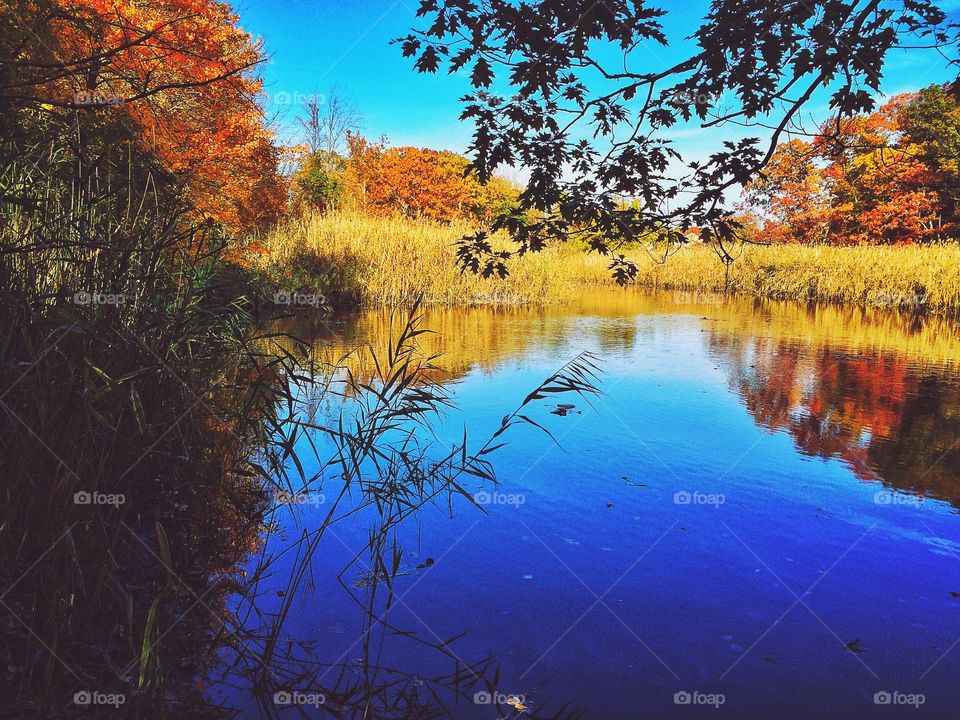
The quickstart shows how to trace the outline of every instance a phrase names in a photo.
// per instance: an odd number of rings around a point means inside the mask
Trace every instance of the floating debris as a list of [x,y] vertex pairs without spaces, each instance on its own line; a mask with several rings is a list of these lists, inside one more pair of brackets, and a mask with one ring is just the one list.
[[861,639],[857,638],[845,644],[846,649],[854,653],[865,653],[864,649],[860,645],[860,640]]

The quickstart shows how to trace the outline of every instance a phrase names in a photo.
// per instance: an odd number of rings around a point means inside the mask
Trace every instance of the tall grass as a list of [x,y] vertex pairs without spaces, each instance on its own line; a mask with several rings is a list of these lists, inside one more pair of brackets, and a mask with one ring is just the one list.
[[[613,284],[604,258],[586,254],[576,247],[555,247],[511,261],[508,278],[488,280],[457,270],[454,244],[464,234],[476,230],[465,223],[442,224],[398,218],[371,218],[353,214],[330,214],[290,220],[267,235],[249,260],[279,287],[284,284],[324,290],[336,299],[368,305],[409,303],[421,293],[427,304],[468,305],[550,304],[569,300],[588,288]],[[960,245],[885,247],[745,246],[728,273],[711,247],[694,245],[681,248],[664,262],[636,246],[625,253],[639,264],[638,285],[648,288],[733,293],[778,299],[832,302],[960,314]]]
[[58,150],[10,145],[0,150],[0,196],[15,194],[19,202],[0,205],[0,277],[5,291],[0,307],[0,493],[0,579],[10,623],[3,626],[0,689],[6,712],[15,717],[75,717],[89,709],[91,692],[123,699],[123,711],[130,717],[179,717],[202,700],[195,684],[237,564],[255,545],[271,470],[285,462],[282,444],[273,443],[283,419],[275,417],[285,389],[283,359],[258,353],[241,300],[221,286],[223,241],[215,229],[193,221],[174,190],[142,164],[126,163],[121,149],[107,145],[93,169]]
[[455,259],[455,243],[462,235],[476,230],[463,221],[447,225],[401,218],[373,218],[355,214],[344,213],[293,218],[268,234],[262,243],[262,252],[251,257],[251,262],[281,288],[285,282],[301,286],[300,290],[318,286],[333,299],[370,305],[408,304],[421,295],[426,304],[465,305],[499,305],[560,302],[573,296],[585,282],[608,283],[604,259],[565,248],[552,248],[519,259],[511,265],[510,277],[487,280],[458,270]]
[[663,264],[648,263],[642,266],[639,282],[646,287],[714,292],[730,292],[769,298],[803,301],[821,301],[957,314],[960,310],[960,245],[840,247],[781,245],[777,246],[751,246],[744,248],[742,255],[731,265],[728,279],[716,255],[709,247],[699,246],[684,247]]

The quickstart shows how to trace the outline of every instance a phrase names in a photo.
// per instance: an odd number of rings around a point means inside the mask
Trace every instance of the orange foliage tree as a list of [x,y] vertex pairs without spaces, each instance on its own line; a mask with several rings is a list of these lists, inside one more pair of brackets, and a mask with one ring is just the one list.
[[485,219],[511,211],[519,192],[508,181],[495,178],[483,186],[469,169],[469,160],[453,152],[411,147],[387,147],[385,141],[372,142],[355,133],[348,136],[349,153],[342,179],[346,203],[363,212],[375,215],[396,214],[445,222],[455,218],[474,217]]
[[238,18],[227,4],[209,0],[157,0],[147,3],[130,0],[36,0],[26,15],[0,1],[0,18],[10,23],[11,44],[21,48],[17,57],[4,57],[0,85],[0,105],[34,109],[63,119],[66,113],[78,113],[80,122],[95,122],[92,115],[112,115],[125,124],[143,151],[157,157],[163,170],[179,178],[196,208],[229,227],[244,228],[275,220],[284,209],[286,190],[278,169],[279,158],[270,133],[265,129],[258,103],[263,87],[253,71],[262,58],[259,45],[237,25]]
[[827,242],[835,244],[856,244],[930,242],[955,236],[958,229],[960,134],[960,109],[946,88],[934,86],[918,93],[898,95],[872,115],[826,121],[811,142],[795,139],[780,145],[764,173],[745,188],[746,204],[759,212],[765,220],[761,238],[773,242]]

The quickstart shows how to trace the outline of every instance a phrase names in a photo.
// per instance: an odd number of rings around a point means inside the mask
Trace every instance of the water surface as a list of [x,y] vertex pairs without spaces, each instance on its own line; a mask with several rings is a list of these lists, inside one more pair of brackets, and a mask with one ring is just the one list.
[[[531,427],[521,428],[493,457],[500,485],[464,480],[486,512],[461,499],[426,509],[403,531],[403,566],[388,619],[399,631],[377,640],[376,659],[413,692],[422,681],[487,656],[500,668],[495,690],[521,696],[530,710],[547,716],[569,702],[587,718],[617,719],[682,717],[779,718],[960,717],[960,461],[960,339],[957,326],[939,319],[914,319],[885,312],[675,293],[652,295],[618,291],[595,294],[558,309],[431,309],[424,314],[424,351],[444,353],[437,363],[456,406],[434,428],[441,448],[462,440],[465,424],[474,438],[488,436],[533,387],[578,353],[592,351],[603,371],[599,398],[539,400],[529,414],[559,441]],[[366,513],[334,526],[313,560],[312,584],[300,590],[287,611],[284,640],[303,644],[331,667],[323,682],[362,673],[364,561],[372,517]],[[333,354],[364,341],[384,347],[390,330],[387,313],[368,311],[297,327]],[[521,717],[514,708],[474,703],[472,693],[444,712],[455,718]],[[264,587],[259,609],[268,614],[282,608],[292,554],[272,568],[276,587]],[[269,543],[278,548],[326,516],[322,504],[285,523]],[[278,709],[320,718],[334,708],[329,706]],[[559,401],[577,405],[566,415],[550,414]],[[330,399],[318,409],[332,418],[341,408]],[[426,646],[458,637],[443,653]],[[337,488],[332,478],[322,490],[328,498]]]

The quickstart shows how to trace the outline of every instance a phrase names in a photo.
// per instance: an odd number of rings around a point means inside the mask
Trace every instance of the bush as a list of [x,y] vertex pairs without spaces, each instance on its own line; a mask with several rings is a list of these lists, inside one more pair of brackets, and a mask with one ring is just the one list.
[[310,208],[326,212],[339,207],[343,199],[344,185],[342,176],[346,166],[346,160],[337,154],[324,151],[318,151],[307,156],[294,178],[294,203],[299,209]]

